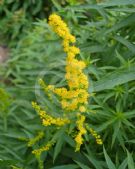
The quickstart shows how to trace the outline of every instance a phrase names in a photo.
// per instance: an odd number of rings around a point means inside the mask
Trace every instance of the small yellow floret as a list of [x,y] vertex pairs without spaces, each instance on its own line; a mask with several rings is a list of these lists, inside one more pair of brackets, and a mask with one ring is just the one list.
[[79,108],[80,112],[85,112],[86,110],[87,109],[83,106],[80,106]]

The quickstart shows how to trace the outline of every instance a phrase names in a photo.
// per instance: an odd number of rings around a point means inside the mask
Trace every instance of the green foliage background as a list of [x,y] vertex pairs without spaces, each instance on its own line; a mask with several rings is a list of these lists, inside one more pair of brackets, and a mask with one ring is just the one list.
[[[37,169],[38,165],[37,161],[31,153],[31,148],[28,148],[26,139],[34,137],[37,132],[42,129],[38,115],[31,109],[31,100],[43,100],[43,96],[39,94],[40,90],[37,81],[39,77],[45,78],[46,82],[60,86],[66,85],[63,78],[65,73],[65,55],[60,44],[60,39],[52,32],[47,23],[47,18],[50,13],[55,12],[64,18],[72,32],[77,38],[77,45],[81,51],[80,58],[85,61],[87,65],[86,72],[89,78],[90,86],[89,91],[91,95],[89,102],[89,110],[88,121],[103,139],[104,146],[98,146],[92,137],[90,142],[86,142],[79,153],[75,153],[73,148],[74,140],[68,137],[63,137],[62,131],[58,136],[57,144],[48,153],[44,153],[43,157],[45,169],[125,169],[134,169],[135,167],[135,80],[135,0],[92,1],[88,0],[79,1],[75,0],[60,1],[56,0],[48,1],[38,0],[18,1],[6,0],[0,2],[0,35],[1,39],[0,44],[7,44],[10,48],[10,56],[8,61],[0,65],[0,87],[9,93],[12,99],[12,103],[7,105],[8,113],[4,116],[4,110],[0,109],[0,169],[20,168],[23,169]],[[0,92],[0,105],[4,105],[3,96]],[[6,117],[7,128],[5,132],[5,118]]]

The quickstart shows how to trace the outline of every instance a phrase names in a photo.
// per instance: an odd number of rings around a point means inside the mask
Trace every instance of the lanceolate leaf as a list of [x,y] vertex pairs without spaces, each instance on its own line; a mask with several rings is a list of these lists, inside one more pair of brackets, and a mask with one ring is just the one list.
[[53,160],[54,162],[56,158],[60,152],[61,151],[64,140],[62,137],[62,134],[60,137],[62,138],[58,139],[57,143],[56,144],[54,152]]
[[133,67],[122,69],[123,70],[118,70],[111,73],[109,73],[104,77],[100,80],[96,82],[93,83],[94,87],[94,91],[101,91],[107,89],[111,89],[116,86],[119,85],[124,84],[122,83],[126,83],[130,81],[135,80],[135,66],[131,66]]
[[121,164],[118,169],[126,169],[127,165],[127,157],[126,160],[125,158]]
[[67,164],[69,165],[63,165],[50,168],[51,169],[78,169],[80,168],[76,165],[72,164]]
[[115,39],[127,47],[131,52],[135,54],[135,45],[130,43],[129,41],[124,38],[120,36],[115,36],[114,39]]
[[109,169],[116,169],[115,165],[114,164],[108,155],[104,147],[103,149],[105,158],[107,165]]
[[127,150],[127,157],[128,165],[128,169],[135,169],[135,164],[131,153]]
[[77,161],[75,161],[79,166],[81,169],[92,169],[88,166],[84,165],[84,164]]
[[109,33],[117,30],[125,27],[133,24],[135,16],[135,13],[132,14],[126,18],[119,22],[113,26],[111,26],[113,27],[105,32],[108,33]]
[[105,7],[117,6],[122,5],[130,5],[133,4],[131,5],[135,4],[135,0],[127,0],[129,1],[125,0],[110,0],[110,1],[98,4]]

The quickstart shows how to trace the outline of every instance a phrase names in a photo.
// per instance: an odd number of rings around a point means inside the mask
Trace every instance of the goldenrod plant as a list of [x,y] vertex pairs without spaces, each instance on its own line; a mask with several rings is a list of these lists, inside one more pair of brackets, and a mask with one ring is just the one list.
[[[88,134],[92,134],[96,139],[97,144],[102,145],[102,140],[92,128],[91,130],[90,124],[86,122],[87,114],[87,107],[89,94],[88,89],[89,84],[87,75],[82,71],[86,66],[85,62],[77,59],[76,55],[80,53],[80,49],[75,46],[76,38],[71,34],[69,29],[67,25],[61,18],[61,17],[56,14],[51,14],[49,17],[49,25],[52,27],[53,31],[57,33],[63,40],[62,44],[65,52],[67,54],[66,59],[66,71],[65,78],[67,82],[66,87],[62,87],[58,88],[52,85],[48,85],[41,79],[39,79],[39,83],[44,90],[45,94],[49,97],[51,103],[53,100],[53,95],[56,95],[57,100],[60,102],[59,110],[60,113],[52,117],[53,112],[49,112],[47,105],[44,105],[45,109],[44,111],[36,102],[32,102],[32,107],[36,110],[40,117],[42,122],[42,125],[46,127],[43,131],[49,130],[50,132],[55,134],[61,130],[63,130],[63,134],[67,134],[73,138],[75,142],[75,152],[80,151],[81,146],[85,141],[85,134],[90,130]],[[40,145],[39,148],[32,150],[33,155],[34,153],[39,160],[41,155],[43,151],[49,151],[54,144],[61,138],[53,137],[46,143],[43,142],[44,146]],[[42,132],[33,139],[29,141],[28,145],[31,146],[37,142],[44,137]],[[72,130],[69,128],[75,124]],[[56,126],[52,129],[51,126]],[[43,169],[42,165],[39,166]],[[73,135],[72,137],[72,133],[76,133]],[[49,127],[50,126],[50,128],[46,128]]]
[[[0,46],[8,46],[9,52],[9,56],[5,63],[0,65],[0,88],[4,89],[4,93],[10,93],[14,101],[0,116],[0,169],[9,169],[13,168],[26,169],[81,169],[134,169],[135,146],[134,133],[135,106],[134,102],[135,98],[135,38],[134,34],[135,30],[134,20],[135,16],[135,0],[85,0],[34,0],[25,1],[11,0],[2,0],[0,3]],[[3,126],[3,114],[8,115],[7,128]],[[0,103],[4,103],[2,95]],[[62,33],[66,31],[66,36]],[[53,13],[50,17],[49,13]]]

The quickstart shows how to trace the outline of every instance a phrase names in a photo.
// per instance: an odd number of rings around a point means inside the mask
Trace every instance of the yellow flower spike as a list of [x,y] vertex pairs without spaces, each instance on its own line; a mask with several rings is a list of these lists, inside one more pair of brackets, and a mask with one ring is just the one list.
[[30,147],[40,140],[41,139],[43,138],[44,134],[43,132],[39,132],[37,136],[34,138],[29,140],[28,145],[28,147]]
[[[77,131],[75,129],[71,134],[71,130],[70,132],[71,136],[75,139],[76,145],[75,151],[79,151],[82,144],[83,144],[84,140],[83,138],[87,131],[88,130],[96,140],[97,144],[102,144],[102,140],[98,134],[91,128],[90,129],[86,123],[85,125],[85,115],[83,115],[86,111],[86,107],[88,103],[88,96],[89,98],[88,87],[89,83],[88,82],[88,77],[84,74],[83,70],[86,66],[85,62],[81,61],[76,58],[76,55],[80,53],[80,49],[75,46],[71,43],[75,43],[76,39],[70,32],[69,28],[68,28],[66,23],[61,19],[61,17],[55,14],[51,14],[49,18],[49,24],[57,35],[62,38],[63,41],[62,44],[64,51],[67,55],[66,62],[66,66],[65,68],[66,72],[65,76],[67,83],[67,87],[56,88],[52,85],[50,85],[46,86],[45,82],[41,79],[40,78],[39,83],[49,97],[50,92],[52,95],[52,92],[57,95],[62,107],[63,111],[66,116],[60,117],[54,117],[50,115],[45,111],[41,109],[39,105],[37,103],[33,102],[32,103],[33,108],[37,111],[42,121],[42,125],[45,126],[55,125],[56,130],[65,125],[71,123],[71,121],[67,118],[67,114],[64,112],[79,112],[77,115],[76,125]],[[52,147],[55,142],[50,141],[46,145],[34,150],[33,151],[32,153],[39,157],[40,157],[41,153],[45,151],[47,151]],[[34,139],[36,140],[30,142],[29,145],[31,145],[39,139],[39,137],[38,137]]]
[[[73,43],[77,40],[76,39],[70,32],[69,28],[68,28],[66,23],[61,19],[61,17],[56,14],[52,14],[49,18],[49,24],[53,29],[63,40],[62,44],[65,52],[66,52],[67,56],[66,61],[66,72],[65,77],[67,81],[68,87],[69,87],[68,90],[66,88],[62,88],[54,89],[54,93],[61,97],[60,98],[61,104],[63,109],[67,111],[76,111],[85,112],[86,109],[85,106],[87,104],[88,96],[88,79],[87,77],[82,71],[86,66],[85,62],[77,60],[75,57],[76,55],[80,53],[80,49],[73,45],[70,44]],[[80,94],[80,90],[78,89],[83,89],[85,94],[84,95],[84,96],[80,98],[79,96]],[[81,106],[80,108],[80,104],[81,102]]]
[[79,151],[81,146],[83,143],[83,137],[82,137],[86,132],[86,130],[84,126],[85,120],[85,116],[83,115],[78,114],[77,116],[78,118],[77,123],[76,121],[78,131],[79,131],[75,138],[76,143],[76,147],[75,151]]
[[36,102],[32,102],[32,107],[36,110],[40,117],[42,121],[42,124],[45,126],[55,125],[58,126],[62,126],[66,124],[70,123],[70,120],[66,118],[55,118],[47,114],[47,112],[43,110],[42,111],[40,107]]
[[96,131],[94,131],[91,127],[90,129],[87,125],[89,132],[90,130],[91,135],[96,139],[96,143],[100,145],[104,144],[103,143],[101,138],[100,135],[97,134]]
[[75,42],[75,38],[71,35],[69,30],[66,24],[66,23],[63,22],[60,16],[56,15],[57,14],[52,14],[51,16],[50,14],[49,21],[49,25],[52,26],[53,30],[61,37],[64,39],[66,39],[70,42]]
[[40,107],[36,102],[32,102],[32,107],[39,113],[41,108]]
[[49,142],[44,146],[38,149],[33,150],[32,153],[36,155],[36,156],[40,156],[42,152],[47,151],[55,144],[55,141],[51,141]]

